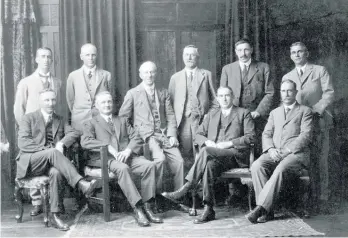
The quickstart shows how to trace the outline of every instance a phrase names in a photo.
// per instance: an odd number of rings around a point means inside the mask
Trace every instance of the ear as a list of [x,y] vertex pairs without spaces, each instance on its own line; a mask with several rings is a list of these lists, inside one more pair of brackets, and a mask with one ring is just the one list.
[[251,47],[250,49],[251,55],[253,52],[253,47]]
[[80,54],[80,59],[83,60],[83,56],[84,55]]
[[38,57],[37,58],[36,56],[35,61],[38,65]]

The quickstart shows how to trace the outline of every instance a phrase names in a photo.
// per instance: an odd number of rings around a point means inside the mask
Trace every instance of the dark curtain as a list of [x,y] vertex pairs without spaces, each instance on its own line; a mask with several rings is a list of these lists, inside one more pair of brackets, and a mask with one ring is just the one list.
[[[35,53],[39,42],[39,25],[36,18],[37,14],[37,2],[34,0],[3,0],[1,3],[1,53],[0,64],[1,96],[1,121],[3,125],[10,144],[10,154],[1,160],[2,176],[2,185],[9,188],[11,183],[13,183],[15,167],[15,157],[18,151],[17,146],[16,126],[13,112],[14,98],[17,85],[20,80],[33,72],[35,65],[34,66]],[[10,192],[12,197],[12,190],[1,188],[6,195],[6,191]]]
[[62,71],[62,78],[64,82],[70,72],[81,67],[83,62],[80,59],[80,49],[83,44],[88,43],[94,43],[98,49],[97,66],[102,68],[111,72],[113,81],[112,82],[115,98],[115,108],[118,110],[123,100],[124,95],[130,87],[134,87],[137,83],[135,31],[136,24],[135,21],[135,0],[60,0],[60,35]]

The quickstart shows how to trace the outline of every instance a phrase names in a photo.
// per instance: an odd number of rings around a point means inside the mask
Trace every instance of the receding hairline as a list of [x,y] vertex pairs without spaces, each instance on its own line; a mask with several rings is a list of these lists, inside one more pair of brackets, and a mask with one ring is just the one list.
[[52,57],[53,53],[52,50],[48,47],[41,47],[36,50],[36,54],[35,57],[38,57],[39,52],[42,51],[49,51]]
[[290,51],[292,47],[296,46],[300,46],[306,50],[304,51],[308,51],[308,49],[306,45],[302,42],[295,42],[291,44],[290,49]]
[[289,79],[286,79],[282,81],[280,86],[281,86],[286,83],[291,84],[296,91],[297,89],[297,85],[293,80]]
[[154,66],[154,67],[157,71],[157,67],[156,64],[152,61],[146,61],[142,63],[139,68],[139,72],[143,71],[144,69],[147,65],[151,65]]
[[81,53],[83,53],[85,49],[86,50],[87,48],[91,48],[90,47],[95,49],[97,53],[97,47],[93,44],[89,43],[85,43],[87,44],[82,45],[81,49]]
[[112,100],[112,96],[110,92],[108,91],[101,91],[103,92],[99,92],[95,97],[95,99],[97,102],[99,98],[103,96],[109,95],[111,98]]
[[219,91],[223,89],[225,89],[229,90],[230,94],[233,95],[233,91],[231,87],[227,86],[220,86],[217,90],[217,95]]
[[194,49],[197,56],[199,56],[199,54],[198,47],[194,45],[188,45],[184,47],[183,52],[184,54],[185,50],[186,49]]

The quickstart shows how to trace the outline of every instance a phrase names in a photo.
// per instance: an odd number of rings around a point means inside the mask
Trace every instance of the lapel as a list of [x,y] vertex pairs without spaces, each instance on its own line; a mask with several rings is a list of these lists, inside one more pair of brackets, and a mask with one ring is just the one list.
[[52,121],[53,119],[52,124],[52,131],[53,137],[54,139],[56,135],[60,124],[61,122],[60,118],[54,113],[53,112]]
[[236,107],[234,106],[233,105],[230,113],[230,114],[228,118],[228,123],[225,129],[225,133],[226,131],[229,127],[232,122],[236,116],[237,115],[236,111]]
[[86,90],[89,97],[91,100],[91,95],[88,91],[88,88],[86,80],[84,75],[83,66],[79,69],[79,73],[78,73],[80,77],[83,81],[83,83],[85,86],[85,90]]
[[290,71],[289,75],[289,79],[293,80],[296,84],[297,86],[297,90],[300,90],[301,88],[301,80],[296,68],[296,67],[291,71]]
[[194,89],[195,95],[198,95],[198,91],[203,80],[204,80],[205,74],[204,70],[203,70],[199,68],[197,68],[195,77],[193,81],[193,85],[192,85]]
[[96,68],[96,72],[95,70],[96,78],[96,85],[95,87],[93,92],[92,90],[92,95],[95,95],[96,92],[102,81],[103,81],[104,75],[103,71],[97,67]]
[[44,136],[46,133],[46,127],[44,118],[42,112],[41,114],[41,109],[40,109],[36,111],[36,117],[38,120],[37,119],[37,124],[36,124],[39,128],[43,134]]
[[119,144],[120,135],[121,129],[121,124],[120,120],[119,120],[114,116],[112,116],[113,124],[114,124],[114,128],[116,135],[115,135],[117,143]]
[[112,132],[109,126],[109,125],[101,115],[100,114],[95,117],[95,118],[99,125],[102,127],[112,135]]
[[180,99],[181,97],[184,103],[186,99],[187,87],[186,89],[187,81],[186,72],[184,68],[183,70],[179,72],[178,78],[179,78],[178,82],[178,86],[176,87],[179,92],[182,92],[181,96]]
[[302,77],[301,78],[301,87],[303,86],[306,81],[307,81],[310,74],[312,73],[313,69],[313,65],[308,63],[306,67],[305,71]]
[[250,83],[250,82],[253,77],[258,71],[258,66],[256,62],[255,61],[251,61],[251,63],[249,67],[248,74],[248,81],[246,82]]
[[237,82],[232,88],[234,95],[235,99],[237,96],[238,98],[240,97],[241,89],[241,83],[242,85],[241,76],[241,70],[239,65],[239,61],[233,62],[230,68],[230,75],[236,79],[235,81]]
[[217,138],[217,134],[219,129],[219,125],[221,118],[221,110],[219,110],[212,116],[212,120],[210,122],[208,129],[208,139],[209,139],[215,142]]
[[151,113],[151,109],[149,103],[149,102],[146,91],[143,85],[141,84],[140,83],[137,87],[137,91],[139,94],[139,98],[142,103],[143,101],[143,105],[145,105],[146,109],[150,111]]
[[158,109],[159,111],[164,110],[165,99],[164,101],[163,97],[163,93],[162,90],[158,89],[155,87],[155,91],[157,95],[158,99],[159,108]]
[[[296,101],[296,103],[293,108],[288,114],[287,118],[286,118],[284,123],[283,126],[283,127],[295,117],[299,112],[299,105]],[[284,119],[285,117],[285,111],[284,107],[282,107],[283,111]]]

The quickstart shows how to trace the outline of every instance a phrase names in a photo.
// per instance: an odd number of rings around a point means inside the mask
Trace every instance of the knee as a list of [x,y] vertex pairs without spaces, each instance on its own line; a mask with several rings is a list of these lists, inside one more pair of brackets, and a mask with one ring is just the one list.
[[261,164],[259,160],[257,160],[253,162],[250,169],[252,174],[258,172],[260,170],[261,166]]
[[155,157],[153,157],[155,163],[158,164],[163,164],[164,163],[166,158],[164,154],[162,153],[160,154],[159,154]]
[[120,174],[123,174],[130,173],[130,169],[128,165],[123,163],[119,163],[118,166],[118,168],[117,169]]
[[49,171],[49,177],[52,178],[62,178],[62,174],[56,169],[57,168],[51,167]]
[[288,167],[283,163],[279,163],[273,173],[273,175],[281,175],[287,172],[288,171]]

